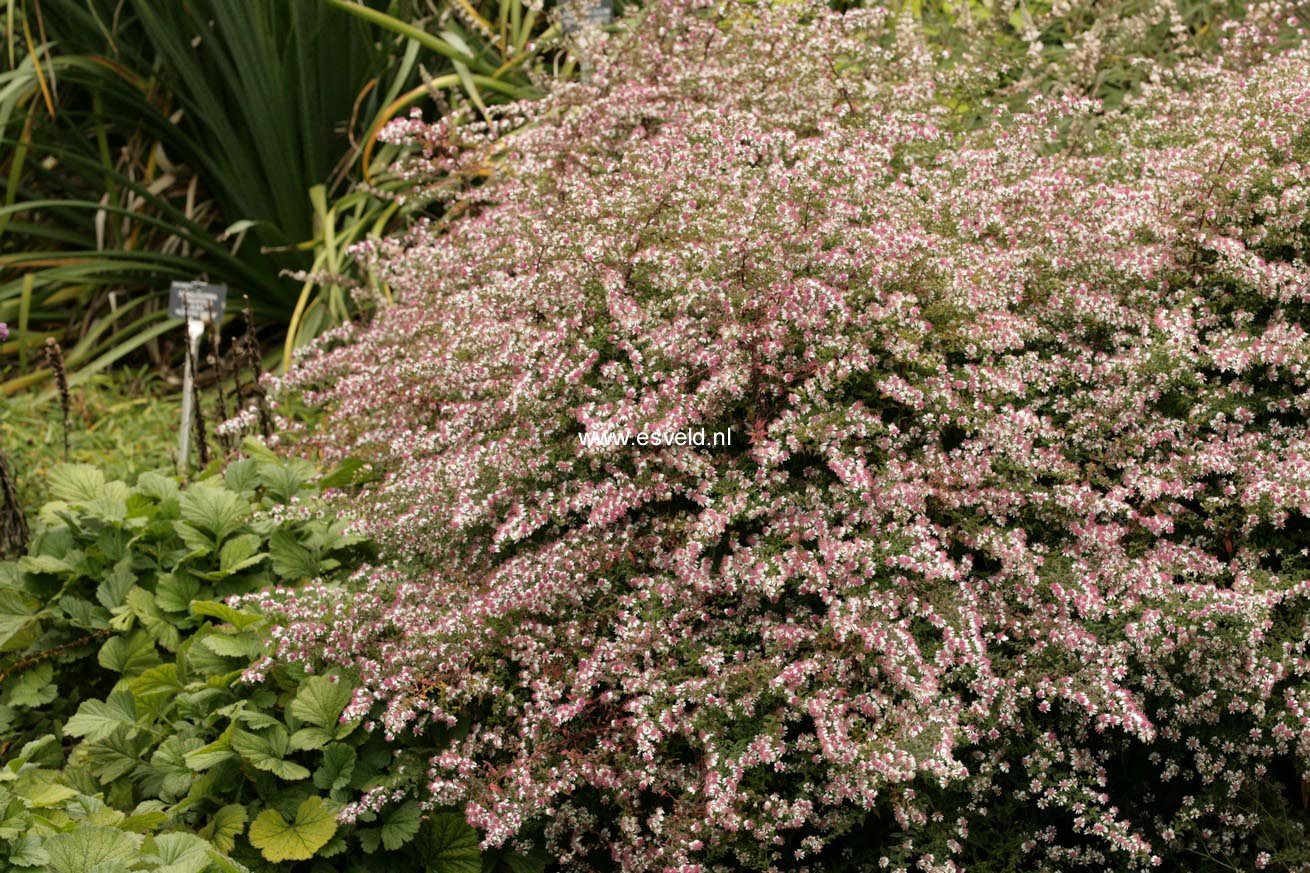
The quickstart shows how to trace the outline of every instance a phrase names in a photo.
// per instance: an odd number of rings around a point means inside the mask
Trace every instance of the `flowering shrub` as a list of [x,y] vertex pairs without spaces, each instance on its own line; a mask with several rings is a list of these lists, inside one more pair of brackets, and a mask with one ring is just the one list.
[[[1110,110],[1086,98],[1039,97],[971,126],[946,98],[969,74],[938,57],[908,19],[879,8],[835,14],[818,5],[661,3],[600,49],[588,82],[561,87],[546,101],[481,125],[406,121],[388,132],[421,146],[410,175],[449,200],[449,217],[368,252],[401,296],[369,329],[338,333],[300,364],[282,387],[330,414],[303,442],[331,457],[366,456],[386,474],[342,504],[393,562],[362,575],[358,594],[313,589],[275,594],[277,658],[348,670],[361,684],[345,718],[382,706],[385,735],[443,737],[391,790],[362,797],[347,816],[411,792],[428,805],[460,804],[491,847],[539,829],[565,869],[1104,869],[1293,867],[1308,862],[1303,829],[1310,762],[1310,444],[1308,440],[1310,51],[1272,48],[1301,26],[1289,4],[1266,4],[1225,30],[1221,59],[1181,59]],[[732,447],[626,446],[578,435],[692,429],[736,432]],[[495,181],[475,185],[481,166],[502,156]]]

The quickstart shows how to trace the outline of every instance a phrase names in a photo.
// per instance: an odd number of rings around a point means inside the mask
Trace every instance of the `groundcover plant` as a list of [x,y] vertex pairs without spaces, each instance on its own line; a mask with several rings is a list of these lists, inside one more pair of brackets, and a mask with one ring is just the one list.
[[[367,251],[400,298],[368,328],[340,330],[304,358],[280,389],[330,412],[301,446],[373,461],[384,475],[340,503],[385,554],[351,592],[316,586],[259,596],[278,622],[272,659],[340,671],[358,684],[343,719],[381,712],[367,727],[397,740],[396,780],[354,798],[343,821],[415,798],[430,808],[462,807],[488,847],[539,838],[562,868],[607,870],[1304,869],[1310,757],[1310,474],[1309,399],[1310,63],[1294,4],[1259,4],[1224,32],[1223,54],[1151,75],[1115,109],[1059,95],[960,108],[989,73],[950,65],[893,8],[837,12],[808,3],[655,3],[594,48],[588,79],[485,122],[396,123],[387,134],[419,146],[410,178],[449,200],[448,218]],[[638,445],[639,432],[731,432],[730,446]]]

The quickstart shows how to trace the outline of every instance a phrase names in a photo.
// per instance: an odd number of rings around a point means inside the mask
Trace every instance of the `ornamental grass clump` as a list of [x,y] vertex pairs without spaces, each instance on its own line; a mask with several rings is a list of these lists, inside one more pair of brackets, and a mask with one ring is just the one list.
[[[1089,99],[1043,95],[968,125],[946,97],[970,73],[943,63],[906,18],[880,8],[835,14],[822,5],[656,2],[599,50],[589,79],[484,123],[396,123],[387,134],[420,146],[408,174],[448,200],[447,216],[367,252],[399,299],[369,327],[337,334],[302,361],[281,387],[331,413],[302,443],[330,458],[365,457],[383,474],[341,503],[382,544],[391,563],[360,578],[356,594],[313,588],[266,598],[281,615],[276,657],[349,670],[362,685],[345,718],[382,706],[381,729],[415,762],[342,812],[347,819],[406,797],[462,808],[489,847],[540,834],[564,869],[676,870],[1241,869],[1306,863],[1304,780],[1310,776],[1310,392],[1310,186],[1310,51],[1273,46],[1301,27],[1289,4],[1266,4],[1225,30],[1222,56],[1165,67],[1112,111]],[[731,447],[584,445],[583,436],[692,429],[735,434]]]

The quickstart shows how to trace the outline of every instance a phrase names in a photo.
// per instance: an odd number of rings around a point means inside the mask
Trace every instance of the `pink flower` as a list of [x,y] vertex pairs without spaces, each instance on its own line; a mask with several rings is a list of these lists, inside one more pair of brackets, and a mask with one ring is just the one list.
[[[385,136],[411,147],[399,170],[456,216],[361,250],[397,295],[372,325],[306,354],[279,387],[328,413],[301,445],[329,460],[364,456],[384,475],[338,505],[383,547],[382,563],[345,592],[314,586],[272,594],[278,659],[350,669],[360,682],[348,716],[373,718],[386,737],[442,737],[428,761],[423,801],[460,806],[493,846],[536,826],[575,869],[600,851],[621,871],[719,869],[739,856],[788,866],[877,818],[902,869],[951,869],[981,825],[998,816],[1033,868],[1150,870],[1161,855],[1221,844],[1248,864],[1262,823],[1243,798],[1286,761],[1310,756],[1310,669],[1303,651],[1310,567],[1290,537],[1310,512],[1310,344],[1303,324],[1310,274],[1294,255],[1309,245],[1310,51],[1271,49],[1275,20],[1261,12],[1228,28],[1223,57],[1188,60],[1110,108],[1076,96],[981,104],[969,62],[938,57],[906,18],[880,7],[835,14],[819,3],[716,7],[656,0],[633,31],[598,54],[588,80],[560,86],[544,101],[473,118],[393,121]],[[690,429],[741,434],[731,449],[580,444],[579,434]],[[1067,47],[1090,82],[1106,48],[1086,33]],[[1190,799],[1155,809],[1151,794]]]

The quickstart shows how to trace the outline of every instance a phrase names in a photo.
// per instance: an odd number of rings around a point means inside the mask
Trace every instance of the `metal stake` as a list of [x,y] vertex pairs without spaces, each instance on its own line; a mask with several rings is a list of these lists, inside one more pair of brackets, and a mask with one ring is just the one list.
[[181,432],[179,436],[179,464],[185,476],[188,462],[191,437],[193,410],[193,383],[195,375],[193,371],[193,362],[198,359],[200,343],[205,327],[205,321],[196,319],[189,319],[187,324],[190,353],[187,357],[184,370],[182,417]]

